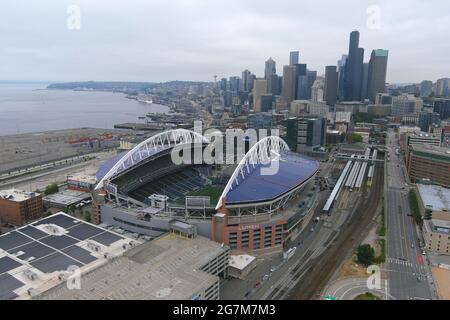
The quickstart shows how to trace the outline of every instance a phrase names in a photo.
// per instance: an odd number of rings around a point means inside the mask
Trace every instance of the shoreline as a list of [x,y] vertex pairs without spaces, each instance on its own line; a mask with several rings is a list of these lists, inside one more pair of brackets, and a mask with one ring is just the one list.
[[[39,84],[22,83],[12,84],[11,91],[6,85],[5,94],[6,100],[0,104],[0,117],[4,123],[3,130],[0,130],[0,138],[29,134],[33,135],[64,130],[91,129],[113,130],[115,124],[126,122],[143,122],[142,118],[153,112],[170,115],[171,107],[163,104],[155,103],[150,104],[127,98],[127,93],[122,91],[106,90],[82,90],[47,88],[47,84]],[[117,95],[99,96],[80,95],[78,100],[74,92],[80,91],[90,93],[120,93],[121,97]],[[69,99],[65,98],[64,91],[68,93]],[[68,117],[60,122],[66,113]],[[103,112],[105,120],[100,116]],[[58,96],[57,91],[63,92]],[[41,104],[44,109],[40,110]],[[11,100],[11,104],[6,102]],[[54,97],[52,92],[56,93]],[[24,101],[22,96],[26,97]],[[30,116],[22,116],[26,114]]]

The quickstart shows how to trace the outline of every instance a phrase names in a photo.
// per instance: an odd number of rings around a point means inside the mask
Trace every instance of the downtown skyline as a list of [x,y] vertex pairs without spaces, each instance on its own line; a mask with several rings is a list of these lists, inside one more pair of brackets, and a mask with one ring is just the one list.
[[[214,73],[220,77],[239,74],[247,68],[258,77],[264,77],[264,62],[271,56],[279,67],[289,64],[289,51],[299,51],[299,63],[308,63],[308,68],[324,73],[325,66],[335,65],[343,53],[348,52],[348,31],[359,30],[361,34],[360,47],[390,50],[387,83],[413,83],[446,77],[450,66],[446,53],[449,52],[449,44],[444,39],[445,32],[450,26],[450,13],[444,2],[434,1],[443,8],[431,13],[426,3],[419,1],[397,1],[393,3],[386,1],[348,1],[323,5],[282,1],[273,7],[269,1],[240,3],[212,4],[204,1],[178,2],[169,6],[161,1],[144,2],[136,0],[134,6],[98,1],[94,4],[81,0],[74,2],[80,9],[80,30],[69,30],[66,26],[68,2],[42,1],[38,4],[17,2],[4,5],[0,14],[0,27],[5,33],[3,49],[0,53],[0,80],[49,81],[146,81],[155,82],[175,80],[212,81]],[[379,28],[370,26],[370,19],[374,17],[369,11],[373,4],[380,10]],[[365,51],[364,61],[369,61],[370,51]],[[26,24],[16,23],[25,20]]]

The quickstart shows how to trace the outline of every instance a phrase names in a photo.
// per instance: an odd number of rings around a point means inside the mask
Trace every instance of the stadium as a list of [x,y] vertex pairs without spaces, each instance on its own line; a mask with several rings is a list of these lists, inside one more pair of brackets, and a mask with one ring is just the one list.
[[288,239],[295,236],[301,229],[304,221],[309,218],[316,199],[315,176],[319,169],[318,161],[290,151],[284,140],[274,136],[266,137],[247,147],[239,162],[231,165],[223,164],[190,163],[174,164],[171,155],[175,147],[186,147],[194,153],[196,147],[202,152],[210,143],[208,138],[198,133],[183,129],[176,129],[155,135],[140,143],[128,152],[118,154],[100,167],[96,176],[98,182],[93,193],[95,214],[93,219],[98,223],[121,228],[153,239],[173,228],[174,222],[181,221],[193,232],[230,246],[231,250],[239,252],[277,248],[281,248]]

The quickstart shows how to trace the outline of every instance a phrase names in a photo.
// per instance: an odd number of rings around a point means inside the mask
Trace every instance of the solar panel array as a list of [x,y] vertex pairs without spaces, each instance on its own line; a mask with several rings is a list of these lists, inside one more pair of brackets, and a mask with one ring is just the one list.
[[[87,240],[92,240],[105,246],[109,246],[114,243],[125,238],[116,234],[61,213],[58,213],[21,228],[0,236],[0,300],[9,299],[13,299],[17,296],[13,291],[25,285],[21,281],[14,277],[14,270],[23,265],[30,266],[35,268],[44,273],[51,273],[55,271],[65,271],[70,266],[76,266],[81,267],[90,263],[98,259],[89,251],[79,246],[80,242]],[[44,224],[52,224],[57,226],[66,230],[65,235],[50,235],[37,227]]]

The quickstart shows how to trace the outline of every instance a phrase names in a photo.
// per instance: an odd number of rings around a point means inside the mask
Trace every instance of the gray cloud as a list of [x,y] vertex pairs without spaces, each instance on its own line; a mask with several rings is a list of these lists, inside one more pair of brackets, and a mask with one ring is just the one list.
[[[82,80],[131,80],[144,81],[189,80],[212,80],[213,75],[224,76],[239,75],[245,68],[262,77],[265,60],[270,56],[276,60],[279,73],[288,60],[289,50],[299,50],[302,62],[308,63],[309,68],[323,73],[325,65],[334,64],[348,48],[349,32],[357,28],[361,33],[360,43],[366,50],[365,59],[368,60],[371,50],[377,48],[389,49],[388,82],[416,82],[450,75],[448,30],[450,30],[450,8],[447,0],[395,0],[346,1],[242,0],[212,1],[208,0],[138,0],[122,1],[100,0],[46,0],[34,1],[17,0],[2,4],[0,14],[0,31],[3,39],[0,48],[0,80],[44,80],[59,81]],[[81,7],[81,30],[68,30],[66,26],[67,8],[71,3]],[[366,24],[368,16],[366,11],[369,5],[378,5],[381,10],[380,30],[369,29]]]

